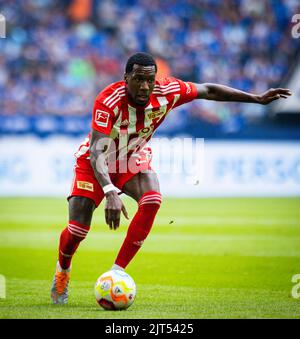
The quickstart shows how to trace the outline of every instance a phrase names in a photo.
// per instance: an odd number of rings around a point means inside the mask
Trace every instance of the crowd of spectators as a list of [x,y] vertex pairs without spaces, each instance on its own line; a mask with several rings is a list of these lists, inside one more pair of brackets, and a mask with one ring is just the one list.
[[[268,88],[281,85],[294,61],[300,44],[291,34],[291,19],[294,13],[300,13],[300,4],[298,0],[116,0],[76,0],[72,1],[50,0],[0,0],[0,12],[5,16],[7,24],[7,38],[0,40],[0,116],[65,116],[85,117],[90,114],[94,99],[98,92],[109,84],[122,78],[126,59],[137,51],[148,51],[157,58],[161,75],[169,75],[195,82],[216,82],[256,93],[264,92]],[[257,105],[223,104],[207,101],[196,101],[177,110],[170,119],[167,128],[179,131],[187,128],[190,121],[205,121],[211,124],[219,124],[229,133],[238,130],[247,121],[263,116],[266,107]]]

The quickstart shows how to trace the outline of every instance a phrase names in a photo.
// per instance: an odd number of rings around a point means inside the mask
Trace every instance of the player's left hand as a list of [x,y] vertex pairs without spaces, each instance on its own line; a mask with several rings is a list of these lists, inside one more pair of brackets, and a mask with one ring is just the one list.
[[106,194],[105,216],[106,224],[110,226],[108,227],[115,230],[119,227],[120,223],[120,219],[121,213],[122,212],[126,219],[129,219],[127,211],[122,201],[116,192],[117,191],[111,191]]
[[285,100],[288,96],[292,95],[291,91],[289,89],[279,88],[271,88],[262,94],[258,96],[259,103],[265,105],[270,103],[281,98],[285,98]]

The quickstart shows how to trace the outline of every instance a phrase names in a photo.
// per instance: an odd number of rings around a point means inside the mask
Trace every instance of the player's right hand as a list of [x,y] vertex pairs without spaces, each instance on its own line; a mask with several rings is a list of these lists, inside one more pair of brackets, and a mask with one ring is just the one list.
[[129,219],[127,211],[122,201],[116,191],[111,191],[106,194],[105,216],[106,224],[110,226],[108,227],[115,230],[119,227],[120,223],[120,218],[121,214],[121,210],[126,219]]

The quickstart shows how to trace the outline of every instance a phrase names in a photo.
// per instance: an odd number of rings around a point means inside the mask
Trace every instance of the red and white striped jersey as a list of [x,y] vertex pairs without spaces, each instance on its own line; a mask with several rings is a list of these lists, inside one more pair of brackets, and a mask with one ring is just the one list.
[[[111,84],[98,94],[95,101],[92,117],[92,128],[108,136],[115,141],[116,147],[120,149],[120,144],[125,136],[126,144],[121,147],[127,146],[132,139],[142,139],[148,142],[155,131],[161,124],[172,109],[195,99],[197,95],[197,87],[192,83],[182,81],[173,77],[168,77],[156,82],[154,89],[146,106],[142,106],[134,105],[128,98],[125,81],[121,81]],[[76,154],[77,157],[85,157],[89,158],[89,135]]]

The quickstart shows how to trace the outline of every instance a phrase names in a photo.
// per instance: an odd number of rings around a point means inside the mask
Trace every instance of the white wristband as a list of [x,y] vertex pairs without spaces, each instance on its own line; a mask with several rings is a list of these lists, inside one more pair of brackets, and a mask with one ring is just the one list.
[[106,186],[102,187],[104,194],[105,194],[111,191],[117,191],[117,188],[112,184],[107,184],[109,185],[104,185]]

